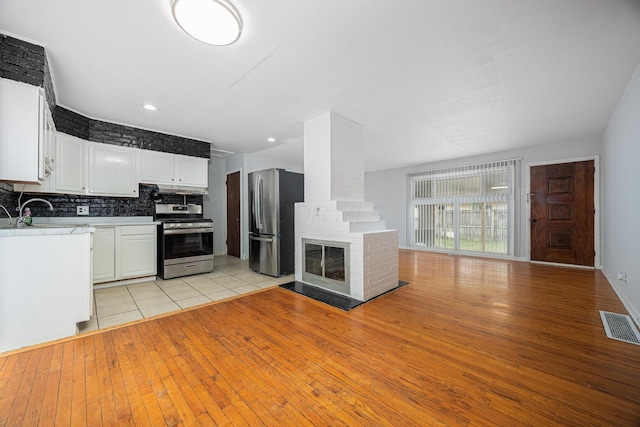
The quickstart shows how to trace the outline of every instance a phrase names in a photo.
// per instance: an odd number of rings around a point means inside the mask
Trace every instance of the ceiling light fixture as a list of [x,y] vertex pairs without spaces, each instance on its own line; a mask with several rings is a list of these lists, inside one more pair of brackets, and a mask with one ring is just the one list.
[[276,139],[272,137],[268,137],[270,138],[267,138],[267,141],[271,143],[276,141]]
[[143,108],[144,108],[150,111],[157,111],[157,107],[151,104],[143,104]]
[[172,6],[172,10],[174,18],[182,30],[194,38],[208,44],[219,46],[229,45],[237,41],[240,36],[242,29],[242,20],[236,8],[227,0],[174,0]]

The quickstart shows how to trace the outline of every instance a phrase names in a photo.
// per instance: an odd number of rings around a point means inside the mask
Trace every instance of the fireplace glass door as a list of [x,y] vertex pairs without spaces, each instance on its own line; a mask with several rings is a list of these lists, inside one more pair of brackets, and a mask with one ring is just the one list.
[[304,255],[303,276],[303,280],[307,283],[328,289],[349,294],[348,255],[349,244],[342,242],[311,241],[303,238]]

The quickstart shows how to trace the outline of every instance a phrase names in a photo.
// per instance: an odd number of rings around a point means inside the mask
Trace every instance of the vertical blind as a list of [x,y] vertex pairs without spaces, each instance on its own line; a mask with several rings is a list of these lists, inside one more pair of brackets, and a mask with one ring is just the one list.
[[411,245],[418,248],[443,249],[452,252],[473,252],[513,255],[512,237],[513,233],[513,195],[515,160],[509,160],[476,165],[415,173],[409,174],[411,225]]

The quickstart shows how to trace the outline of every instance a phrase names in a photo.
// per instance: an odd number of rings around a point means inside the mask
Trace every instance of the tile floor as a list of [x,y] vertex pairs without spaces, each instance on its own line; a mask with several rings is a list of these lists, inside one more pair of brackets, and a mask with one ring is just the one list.
[[98,289],[94,291],[94,314],[90,320],[79,324],[79,334],[110,327],[183,309],[290,282],[294,280],[293,275],[276,278],[256,273],[249,269],[248,262],[229,256],[216,256],[214,262],[214,270],[210,273],[165,280],[158,278],[154,281]]

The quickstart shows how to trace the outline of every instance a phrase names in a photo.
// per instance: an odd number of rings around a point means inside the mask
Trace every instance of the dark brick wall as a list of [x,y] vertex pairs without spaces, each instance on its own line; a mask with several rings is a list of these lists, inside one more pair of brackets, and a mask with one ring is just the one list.
[[[36,202],[29,204],[33,216],[46,217],[71,217],[76,216],[76,206],[89,206],[89,217],[128,216],[153,216],[155,201],[152,193],[158,188],[153,185],[139,185],[139,198],[127,198],[68,195],[24,194],[21,199],[22,203],[33,197],[37,197],[50,201],[55,208],[51,212],[45,204]],[[183,195],[160,195],[162,203],[183,203]],[[187,203],[203,204],[203,195],[188,195]],[[13,210],[17,205],[17,199],[18,193],[14,193],[15,202],[4,206],[13,214]],[[2,193],[0,190],[0,198]]]
[[89,127],[89,140],[95,142],[120,145],[156,151],[206,158],[210,158],[210,145],[209,143],[157,132],[95,120],[92,120]]
[[45,50],[42,46],[35,45],[15,38],[0,34],[0,77],[26,83],[44,88],[48,104],[51,109],[55,106],[56,102],[50,70]]
[[210,158],[210,147],[209,143],[137,128],[91,119],[57,105],[54,114],[54,120],[58,131],[94,142],[110,144],[191,156],[206,158]]
[[58,131],[87,140],[89,139],[89,130],[91,119],[79,114],[57,105],[53,111],[53,118]]

